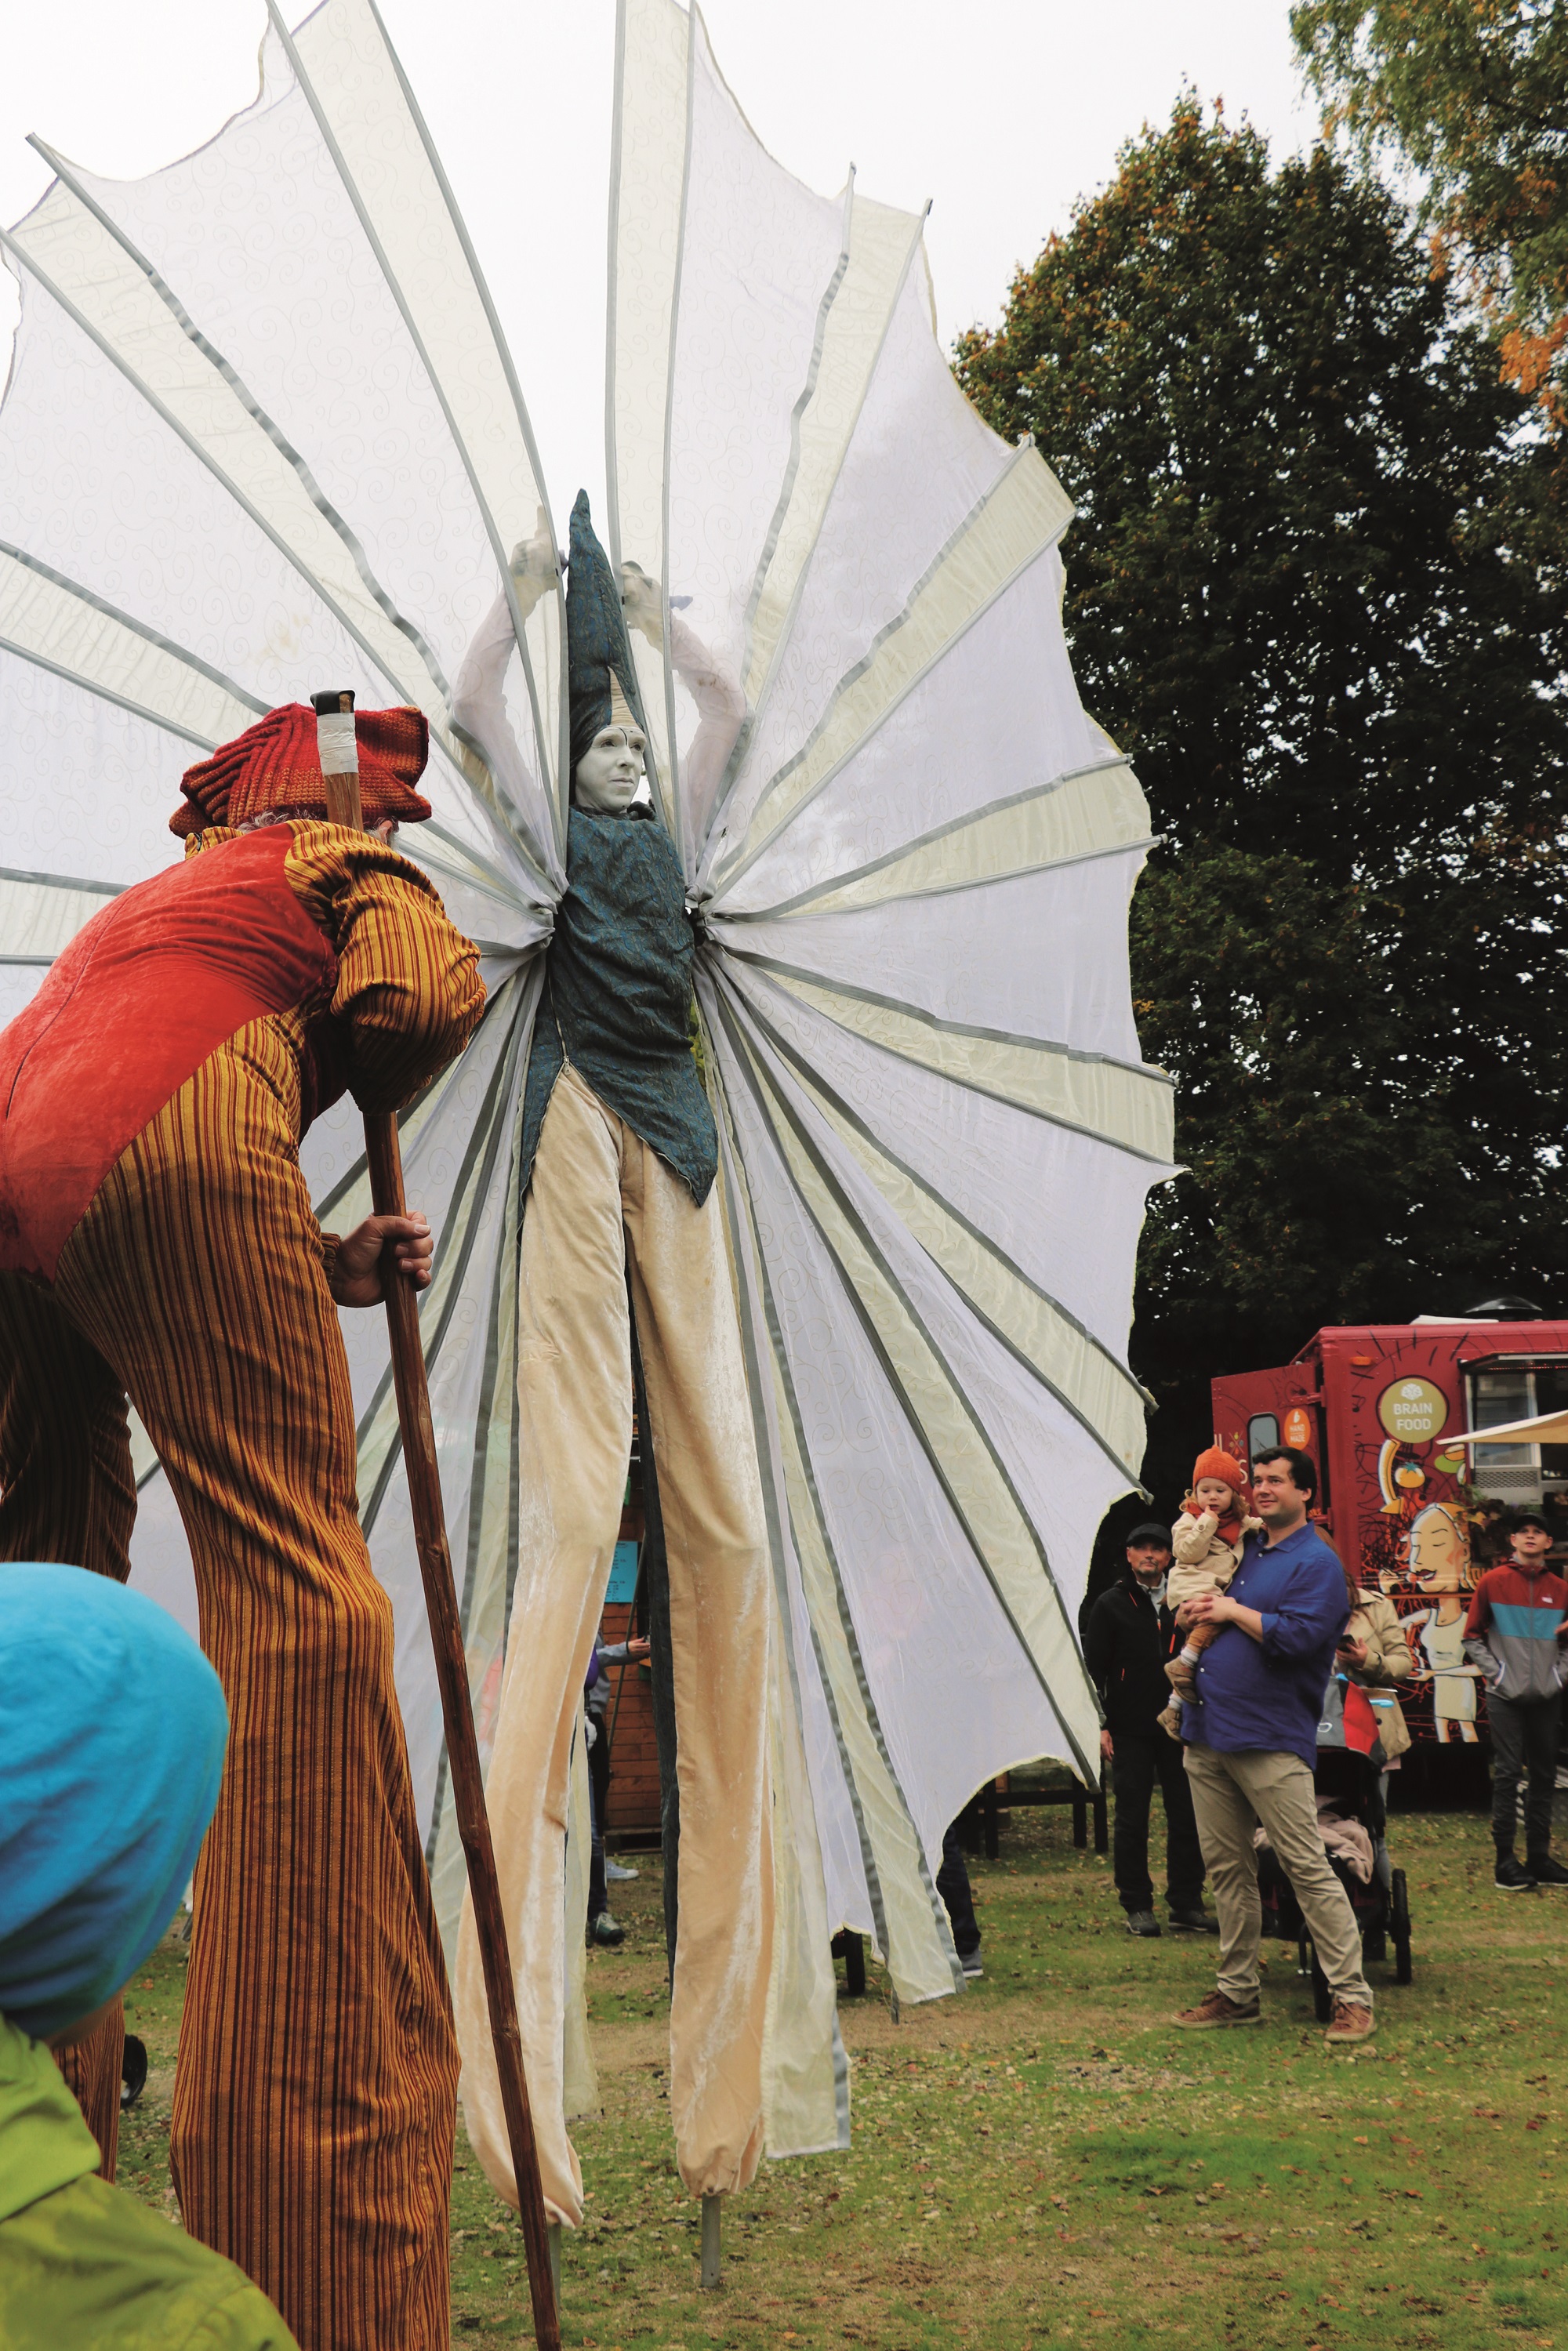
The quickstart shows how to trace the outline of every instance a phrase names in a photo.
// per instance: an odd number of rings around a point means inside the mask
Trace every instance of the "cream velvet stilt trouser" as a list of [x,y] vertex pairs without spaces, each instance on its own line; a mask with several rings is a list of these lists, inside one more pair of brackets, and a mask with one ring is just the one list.
[[[580,2172],[563,2115],[564,1950],[586,1922],[563,1917],[569,1751],[620,1523],[632,1423],[628,1269],[643,1368],[667,1552],[681,1827],[679,1925],[671,2012],[671,2107],[680,2174],[692,2193],[728,2193],[754,2178],[762,2143],[762,2044],[772,1942],[772,1872],[766,1746],[768,1633],[766,1539],[753,1426],[716,1191],[698,1209],[685,1186],[568,1064],[558,1077],[544,1121],[523,1222],[518,1321],[521,1494],[519,1562],[487,1791],[531,2103],[550,2216],[576,2226],[582,2214]],[[471,1906],[464,1903],[455,1986],[465,2125],[488,2179],[517,2204]]]

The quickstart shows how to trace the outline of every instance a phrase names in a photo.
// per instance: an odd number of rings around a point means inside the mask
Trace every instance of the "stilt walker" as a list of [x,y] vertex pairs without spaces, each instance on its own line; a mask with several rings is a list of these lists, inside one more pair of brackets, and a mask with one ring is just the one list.
[[[441,1494],[438,1461],[415,1298],[407,1282],[386,1286],[386,1300],[400,1424],[446,1732],[447,1751],[468,1873],[499,2091],[524,2231],[537,2342],[543,2351],[558,2351],[559,2334],[556,2307],[559,2264],[549,2238],[527,2083],[522,2062],[504,1917],[499,1896]],[[319,754],[329,820],[353,832],[363,829],[352,692],[315,695]],[[394,1116],[371,1110],[365,1117],[366,1147],[376,1213],[385,1218],[406,1218],[402,1158]]]
[[[375,833],[350,836],[329,821],[311,713],[283,708],[188,772],[173,829],[188,844],[185,863],[117,897],[80,932],[0,1044],[0,1558],[67,1560],[125,1580],[133,1504],[128,1396],[169,1476],[192,1547],[204,1646],[223,1681],[232,1725],[221,1796],[199,1864],[170,2155],[185,2225],[264,2287],[308,2351],[356,2351],[369,2341],[444,2351],[448,2333],[448,2197],[458,2053],[392,1678],[392,1608],[370,1565],[356,1505],[354,1421],[337,1310],[382,1296],[384,1254],[427,1280],[431,1241],[423,1218],[376,1214],[341,1241],[319,1231],[298,1167],[301,1134],[346,1086],[372,1113],[405,1102],[463,1047],[484,1007],[475,949],[451,925],[427,879],[386,844],[394,825],[422,820],[426,722],[412,709],[366,713],[359,722],[360,785]],[[107,2048],[90,2106],[118,2086],[118,2050]]]
[[[749,2185],[762,2149],[762,2041],[772,1951],[771,1829],[767,1766],[769,1595],[760,1481],[719,1204],[716,1127],[688,1044],[695,939],[677,856],[643,785],[644,729],[622,602],[639,626],[660,632],[659,603],[644,584],[614,579],[580,494],[572,513],[567,608],[572,800],[567,866],[524,1095],[518,1373],[522,1498],[518,1573],[488,1787],[529,2079],[538,2088],[544,2189],[554,2213],[574,2227],[582,2217],[580,2170],[565,2132],[563,1941],[584,1928],[562,1911],[570,1763],[585,1676],[617,1538],[632,1430],[633,1317],[668,1565],[680,1804],[680,1896],[672,1993],[672,2117],[682,2179],[709,2199]],[[490,2056],[473,1913],[465,1907],[455,1978],[468,2133],[494,2184],[516,2200]],[[745,712],[737,692],[678,622],[674,653],[705,712],[701,758],[721,772]],[[497,607],[459,676],[457,712],[481,740],[495,741],[509,630]]]

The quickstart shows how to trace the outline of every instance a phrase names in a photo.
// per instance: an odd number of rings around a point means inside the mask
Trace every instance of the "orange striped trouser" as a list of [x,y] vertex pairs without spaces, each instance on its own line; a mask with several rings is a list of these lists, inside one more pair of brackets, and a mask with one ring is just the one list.
[[[124,1579],[133,1501],[123,1392],[128,1390],[172,1481],[193,1557],[204,1646],[221,1676],[232,1719],[222,1794],[196,1872],[195,1915],[174,2095],[172,2164],[186,2227],[239,2264],[277,2304],[305,2351],[445,2351],[449,2341],[448,2217],[458,2057],[393,1681],[392,1606],[371,1571],[357,1513],[355,1429],[346,1358],[297,1154],[298,1065],[278,1025],[263,1019],[221,1047],[123,1152],[65,1247],[52,1290],[0,1277],[0,1558],[67,1560]],[[76,2061],[90,2124],[119,2087],[119,2033],[113,2026]]]

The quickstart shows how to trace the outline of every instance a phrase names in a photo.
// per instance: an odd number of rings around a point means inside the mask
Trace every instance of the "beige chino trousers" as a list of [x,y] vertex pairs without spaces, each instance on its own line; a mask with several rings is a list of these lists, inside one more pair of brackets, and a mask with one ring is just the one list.
[[[693,2194],[733,2192],[753,2179],[762,2145],[762,2047],[773,1935],[772,1860],[766,1747],[769,1626],[766,1537],[752,1421],[716,1191],[698,1209],[686,1187],[568,1064],[556,1081],[543,1124],[523,1222],[518,1321],[521,1489],[519,1562],[487,1792],[530,2095],[550,2217],[579,2223],[582,2179],[564,2119],[564,1951],[586,1922],[564,1915],[564,1859],[570,1744],[619,1529],[632,1434],[629,1271],[667,1548],[681,1827],[679,1922],[671,2012],[671,2105],[679,2171]],[[496,2074],[471,1903],[464,1903],[455,1985],[466,2127],[488,2178],[508,2201],[517,2201]]]
[[1326,1856],[1318,1825],[1313,1776],[1303,1761],[1292,1752],[1258,1750],[1223,1751],[1193,1742],[1186,1747],[1185,1759],[1206,1869],[1215,1898],[1220,1934],[1218,1989],[1238,2004],[1251,2005],[1260,1998],[1259,1948],[1262,1925],[1254,1830],[1260,1823],[1291,1885],[1333,1997],[1371,2009],[1374,2001],[1362,1971],[1361,1938],[1348,1897]]

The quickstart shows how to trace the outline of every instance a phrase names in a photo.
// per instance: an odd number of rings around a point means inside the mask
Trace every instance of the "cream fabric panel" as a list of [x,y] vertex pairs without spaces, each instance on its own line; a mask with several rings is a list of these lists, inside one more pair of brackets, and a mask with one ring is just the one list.
[[1022,1038],[1008,1039],[975,1034],[922,1015],[917,1008],[876,1001],[775,967],[770,973],[779,986],[849,1029],[946,1078],[1121,1144],[1157,1163],[1169,1164],[1174,1143],[1174,1096],[1171,1082],[1162,1072]]
[[792,1412],[780,1413],[779,1429],[791,1523],[821,1663],[835,1698],[835,1710],[863,1831],[875,1855],[883,1909],[883,1935],[874,1938],[901,1998],[915,2001],[938,1997],[954,1989],[956,1965],[944,1912],[938,1921],[926,1886],[921,1846],[904,1796],[867,1717],[842,1619],[836,1573],[814,1502]]
[[[422,355],[440,392],[457,446],[494,533],[498,560],[516,539],[531,536],[546,496],[515,371],[439,162],[429,146],[414,102],[370,0],[328,0],[302,23],[291,45],[309,97],[331,139],[347,181]],[[558,612],[554,598],[538,607],[542,627]],[[541,747],[554,772],[554,727]],[[538,680],[547,703],[553,701],[554,675]]]
[[[297,71],[340,160],[340,167],[447,416],[460,459],[480,504],[498,577],[505,582],[512,548],[550,526],[546,488],[512,361],[455,204],[405,79],[370,0],[329,0],[304,22],[290,46]],[[564,601],[559,589],[539,599],[520,631],[537,767],[549,797],[556,848],[564,849],[567,782],[563,773]],[[274,25],[284,30],[277,0],[268,0]]]
[[244,730],[266,706],[221,681],[171,644],[159,641],[124,616],[114,614],[73,584],[24,557],[23,551],[0,546],[0,643],[85,686],[110,695],[134,713],[179,733],[196,756]]
[[759,798],[772,779],[803,754],[827,715],[839,683],[873,654],[879,638],[896,624],[919,583],[1013,462],[1015,453],[987,429],[958,391],[932,332],[922,249],[917,245],[893,297],[891,311],[860,406],[826,498],[817,539],[801,569],[788,623],[755,709],[730,795],[715,825],[700,871],[721,883],[747,833]]
[[[634,559],[654,578],[665,582],[666,423],[687,145],[690,17],[674,0],[620,0],[612,153],[606,407],[608,496],[606,542],[612,562]],[[661,799],[664,798],[670,766],[669,682],[663,655],[636,634],[632,643]],[[665,799],[666,821],[675,813]]]
[[714,900],[714,911],[727,915],[779,911],[889,863],[925,841],[936,845],[988,811],[998,810],[1099,768],[1109,773],[1117,755],[1082,709],[1061,634],[1061,558],[1054,543],[967,625],[787,825]]
[[[858,1817],[828,1688],[821,1673],[791,1524],[779,1430],[779,1416],[789,1408],[777,1316],[769,1294],[749,1183],[735,1131],[735,1107],[722,1092],[716,1102],[727,1229],[757,1442],[774,1580],[779,1637],[772,1649],[786,1677],[805,1755],[830,1933],[845,1924],[876,1935],[880,1900],[869,1879],[875,1875]],[[698,990],[707,1035],[714,1036],[715,997],[699,974]],[[725,1048],[714,1039],[714,1068]]]
[[769,1766],[773,1802],[774,1944],[763,2047],[764,2116],[767,2154],[772,2158],[844,2149],[850,2145],[847,2063],[838,2032],[831,1935],[820,1856],[821,1846],[794,1700],[777,1643],[770,1657]]
[[[801,1645],[810,1641],[809,1626],[801,1620],[799,1568],[790,1537],[780,1474],[771,1349],[759,1303],[761,1275],[744,1180],[722,1102],[717,1121],[726,1237],[758,1447],[758,1467],[777,1607],[778,1637],[769,1640],[768,1745],[774,1895],[774,1938],[764,2031],[762,2070],[765,2146],[769,2158],[811,2153],[849,2145],[848,2070],[838,2032],[831,1939],[835,1929],[826,1881],[830,1819],[814,1798],[803,1737],[808,1717],[825,1749],[821,1687],[802,1673]],[[847,1789],[831,1768],[822,1774],[825,1802],[840,1813],[848,1808]]]
[[665,418],[686,147],[689,16],[674,0],[622,0],[618,23],[618,57],[612,166],[608,406],[611,496],[610,550],[613,561],[631,556],[659,577],[663,567]]
[[1126,1367],[1118,1364],[979,1235],[960,1223],[943,1201],[881,1151],[798,1070],[793,1074],[801,1092],[879,1190],[892,1211],[987,1322],[1095,1432],[1130,1483],[1135,1486],[1145,1432],[1144,1395]]
[[796,1186],[855,1294],[871,1318],[885,1357],[1010,1619],[1082,1759],[1093,1754],[1100,1715],[1061,1602],[1041,1569],[1041,1557],[1032,1530],[988,1450],[977,1441],[974,1407],[869,1244],[861,1223],[848,1215],[787,1114],[774,1119],[774,1134]]
[[[862,664],[841,680],[826,715],[800,757],[775,777],[762,795],[747,836],[743,858],[753,856],[791,817],[983,606],[1055,538],[1071,517],[1071,507],[1055,478],[1032,449],[1021,451],[999,484],[915,588],[904,611],[888,626]],[[722,879],[732,880],[741,868],[723,871]]]
[[181,323],[147,273],[63,183],[57,182],[10,240],[40,281],[95,336],[125,373],[288,555],[389,683],[392,698],[420,706],[438,733],[445,723],[445,695],[407,636],[400,632],[367,584],[350,551],[312,499],[299,474]]
[[[947,1205],[955,1215],[1122,1364],[1125,1361],[1133,1258],[1151,1176],[1171,1174],[1113,1142],[967,1087],[892,1053],[822,1015],[754,967],[737,966],[727,980],[768,1040],[887,1156]],[[1101,1247],[1083,1248],[1084,1224],[1092,1212]]]
[[[1009,805],[977,812],[837,886],[824,886],[798,901],[824,914],[954,889],[1096,855],[1107,849],[1149,846],[1146,801],[1125,763],[1050,784]],[[789,904],[773,911],[791,912]]]
[[[781,1486],[807,1617],[804,1637],[794,1635],[799,1687],[808,1690],[808,1656],[821,1673],[828,1699],[828,1723],[801,1708],[824,1853],[841,1765],[862,1853],[870,1915],[831,1903],[829,1918],[866,1930],[887,1960],[902,1997],[932,1997],[958,1984],[946,1916],[932,1883],[946,1823],[995,1761],[998,1725],[1012,1756],[1060,1751],[1061,1731],[1034,1679],[1010,1674],[1006,1649],[1015,1637],[859,1326],[837,1293],[842,1277],[808,1217],[749,1069],[741,1065],[732,1011],[705,995],[715,1066],[724,1071],[725,1107],[745,1160],[750,1220],[766,1289],[768,1456]],[[974,1705],[969,1685],[985,1683],[991,1703]]]
[[842,273],[824,323],[820,362],[800,426],[798,460],[770,553],[756,587],[749,657],[743,681],[749,703],[760,704],[788,626],[900,289],[919,245],[921,218],[852,193]]

